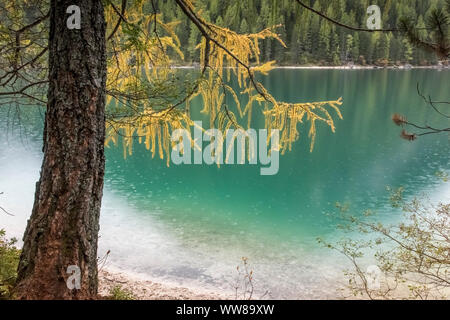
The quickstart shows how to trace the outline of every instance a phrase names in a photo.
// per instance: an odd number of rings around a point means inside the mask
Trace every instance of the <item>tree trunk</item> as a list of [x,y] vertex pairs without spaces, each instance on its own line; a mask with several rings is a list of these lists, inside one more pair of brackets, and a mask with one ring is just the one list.
[[[18,270],[18,278],[15,294],[18,299],[84,299],[96,297],[98,284],[97,271],[97,245],[105,163],[104,152],[105,118],[106,59],[105,20],[101,0],[51,0],[49,46],[49,79],[48,102],[45,120],[43,158],[40,179],[36,186],[34,207],[25,232],[23,249]],[[81,8],[81,30],[69,29],[66,23],[71,14],[66,12],[67,8],[74,4]],[[81,271],[81,289],[69,289],[66,283],[70,276],[67,272],[68,266],[78,266]]]

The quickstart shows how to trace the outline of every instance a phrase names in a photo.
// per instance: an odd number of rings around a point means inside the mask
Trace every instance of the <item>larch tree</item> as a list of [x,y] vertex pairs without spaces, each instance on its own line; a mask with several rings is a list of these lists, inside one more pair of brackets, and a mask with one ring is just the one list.
[[[48,45],[48,87],[43,149],[44,157],[32,212],[24,237],[24,243],[18,270],[16,293],[18,298],[46,299],[87,298],[95,295],[97,288],[97,245],[105,163],[104,150],[105,125],[106,48],[104,8],[101,2],[88,0],[76,1],[82,13],[81,29],[68,29],[67,24],[67,10],[74,2],[70,0],[50,2]],[[77,265],[81,270],[81,290],[69,290],[66,284],[67,268],[71,265]],[[20,39],[19,33],[19,47],[25,40]]]
[[[258,80],[258,75],[266,75],[273,67],[274,61],[260,64],[260,42],[269,39],[285,45],[272,26],[255,33],[240,34],[207,21],[191,0],[173,0],[179,10],[200,33],[200,41],[197,46],[201,63],[199,70],[191,72],[195,77],[183,76],[172,65],[173,61],[184,58],[176,32],[177,21],[165,22],[156,1],[134,0],[22,0],[0,4],[1,25],[0,30],[0,105],[11,104],[45,106],[45,127],[43,137],[43,159],[39,181],[36,185],[35,202],[23,239],[24,243],[19,264],[15,295],[21,299],[83,299],[96,298],[98,285],[97,268],[97,247],[105,163],[104,146],[121,140],[125,154],[131,154],[133,142],[144,143],[151,152],[169,161],[172,131],[181,128],[191,129],[195,125],[190,116],[190,108],[199,105],[191,103],[196,96],[200,96],[203,104],[202,112],[210,116],[210,127],[223,130],[250,126],[253,108],[263,113],[267,130],[280,130],[280,149],[282,153],[292,148],[293,143],[300,138],[299,124],[308,122],[312,151],[316,134],[316,124],[321,121],[335,131],[335,124],[330,109],[341,118],[339,107],[342,103],[341,99],[323,102],[303,103],[288,103],[277,101]],[[233,89],[229,83],[231,77],[237,78],[238,89]],[[238,94],[245,95],[247,103],[241,106]],[[78,276],[79,282],[68,283],[73,275]],[[234,103],[234,109],[225,103],[226,97]]]

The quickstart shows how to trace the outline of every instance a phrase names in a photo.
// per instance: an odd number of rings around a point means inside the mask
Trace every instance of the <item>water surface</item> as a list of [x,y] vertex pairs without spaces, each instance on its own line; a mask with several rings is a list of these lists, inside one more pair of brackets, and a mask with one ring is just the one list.
[[[133,156],[124,159],[122,147],[106,149],[107,166],[101,224],[100,253],[110,250],[109,266],[138,273],[142,276],[183,285],[214,289],[230,290],[236,275],[236,267],[243,256],[247,256],[254,270],[257,295],[268,290],[272,298],[323,298],[335,296],[334,288],[342,278],[341,269],[346,266],[345,259],[317,244],[316,238],[339,239],[342,235],[335,229],[336,221],[326,213],[332,212],[336,202],[347,202],[355,214],[370,208],[378,211],[384,222],[397,220],[401,213],[389,207],[386,186],[406,187],[406,195],[411,197],[424,192],[439,200],[450,200],[450,186],[435,177],[438,171],[450,172],[449,158],[450,148],[449,135],[426,135],[412,143],[399,138],[400,129],[392,124],[391,115],[396,112],[406,115],[410,121],[448,127],[448,121],[441,118],[423,103],[416,90],[417,83],[436,100],[450,100],[448,82],[450,78],[449,71],[423,70],[275,70],[262,81],[277,99],[289,102],[335,100],[342,96],[344,101],[342,108],[344,120],[337,120],[335,135],[324,125],[319,126],[314,151],[310,154],[306,128],[302,130],[303,135],[290,153],[280,157],[279,174],[272,176],[259,176],[260,166],[228,166],[184,165],[167,167],[165,161],[153,159],[144,146],[135,145]],[[14,213],[16,217],[1,217],[0,227],[6,227],[10,235],[22,235],[32,204],[35,184],[39,175],[42,119],[39,114],[23,111],[21,131],[16,123],[14,107],[0,109],[0,188],[5,194],[0,197],[0,204]],[[195,112],[192,116],[198,120],[203,119]],[[256,115],[254,125],[262,124]]]

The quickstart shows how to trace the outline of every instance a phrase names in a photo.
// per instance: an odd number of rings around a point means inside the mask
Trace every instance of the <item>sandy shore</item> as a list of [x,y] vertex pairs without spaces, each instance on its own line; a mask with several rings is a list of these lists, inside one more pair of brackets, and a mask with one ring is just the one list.
[[[104,270],[99,271],[99,295],[104,298],[111,298],[111,290],[115,287],[119,286],[122,290],[132,294],[134,300],[234,300],[235,296],[231,293],[219,292],[209,292],[203,289],[197,288],[189,288],[162,283],[155,282],[141,278],[133,274],[118,271],[114,269]],[[374,296],[378,299],[398,300],[413,299],[410,290],[406,284],[400,284],[395,291],[386,297]],[[354,295],[347,287],[344,283],[336,297],[331,299],[340,300],[366,300],[369,298],[365,295]],[[430,292],[428,299],[442,299],[443,296],[450,297],[450,289],[438,292]],[[257,300],[256,296],[253,300]]]
[[132,275],[114,270],[108,270],[102,269],[99,274],[99,294],[104,297],[110,296],[111,290],[118,285],[123,290],[130,292],[136,300],[209,300],[230,299],[234,298],[230,295],[225,293],[211,292],[195,288],[189,288],[173,286],[168,284],[159,283],[148,280],[141,279]]

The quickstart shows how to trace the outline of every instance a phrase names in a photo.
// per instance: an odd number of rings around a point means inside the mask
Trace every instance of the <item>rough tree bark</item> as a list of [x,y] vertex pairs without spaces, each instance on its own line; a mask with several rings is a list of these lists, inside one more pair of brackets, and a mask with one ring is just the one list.
[[[31,217],[24,235],[24,244],[18,270],[18,280],[15,292],[17,299],[82,299],[91,298],[96,295],[98,286],[97,271],[97,245],[105,160],[104,156],[106,61],[105,21],[101,0],[52,0],[50,11],[49,60],[49,79],[48,102],[45,120],[43,158],[40,179],[36,186],[35,201]],[[75,4],[81,8],[81,30],[68,30],[66,22],[70,15],[66,11],[69,6]],[[69,265],[77,265],[81,270],[81,290],[69,290],[66,284],[68,278],[67,269]]]

